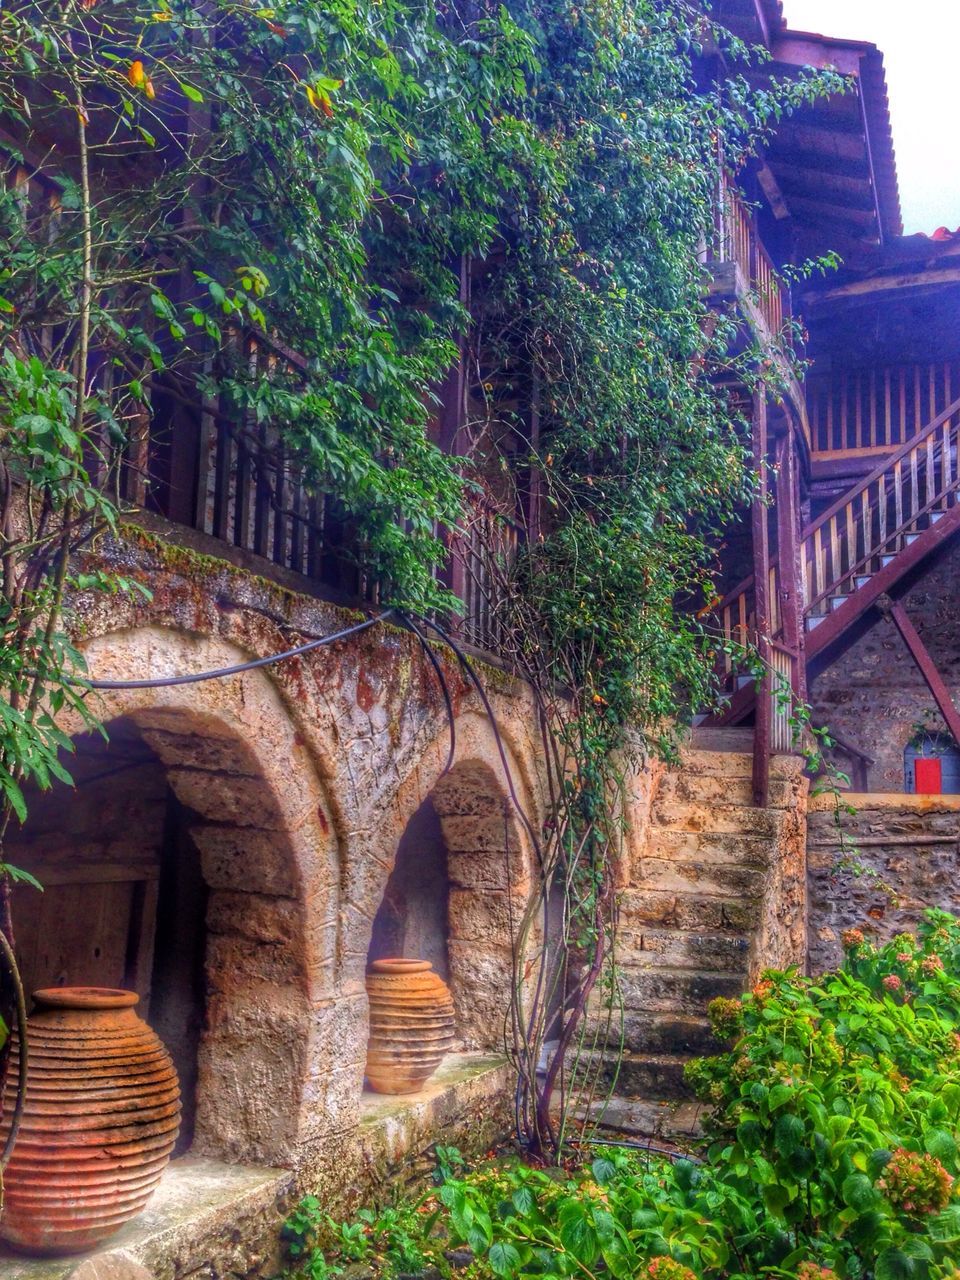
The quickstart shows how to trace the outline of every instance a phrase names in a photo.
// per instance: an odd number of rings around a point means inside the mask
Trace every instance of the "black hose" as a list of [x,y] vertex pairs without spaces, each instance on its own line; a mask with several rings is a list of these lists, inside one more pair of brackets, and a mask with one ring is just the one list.
[[361,632],[395,615],[395,610],[391,608],[383,613],[335,633],[314,639],[290,649],[245,662],[207,671],[157,678],[126,680],[89,680],[78,677],[62,676],[63,681],[76,687],[98,690],[113,690],[161,688],[191,684],[234,675],[261,668],[290,658],[297,657]]

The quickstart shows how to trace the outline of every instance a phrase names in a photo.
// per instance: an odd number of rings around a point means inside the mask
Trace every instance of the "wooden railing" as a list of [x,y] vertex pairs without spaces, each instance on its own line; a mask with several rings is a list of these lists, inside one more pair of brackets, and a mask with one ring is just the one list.
[[463,616],[453,624],[458,636],[476,648],[493,653],[501,653],[507,642],[507,622],[503,614],[509,576],[515,564],[523,538],[523,531],[517,523],[488,501],[476,498],[468,508],[463,530],[451,543],[451,586],[464,604]]
[[708,261],[736,263],[745,287],[754,295],[757,308],[770,335],[788,337],[784,330],[784,322],[788,314],[787,301],[773,262],[759,239],[755,217],[730,178],[724,174],[720,184],[714,218],[714,240],[708,251]]
[[[916,436],[904,443],[803,531],[801,541],[801,566],[804,613],[810,617],[828,613],[833,599],[857,590],[857,579],[878,572],[887,557],[898,553],[917,535],[957,503],[960,490],[960,398],[935,416]],[[754,578],[748,577],[723,598],[716,610],[723,639],[740,645],[755,639]],[[779,639],[783,626],[775,603],[779,598],[779,564],[775,560],[770,568],[769,604],[771,641]],[[727,676],[733,673],[733,665],[728,657],[723,665]]]
[[960,398],[935,417],[928,426],[903,445],[808,527],[803,536],[801,563],[806,611],[817,615],[828,611],[831,598],[856,590],[856,578],[877,572],[885,556],[898,553],[912,534],[916,534],[955,504],[960,478],[958,471],[958,440],[960,436]]
[[891,451],[907,441],[947,407],[960,392],[960,360],[924,364],[879,366],[870,368],[838,370],[827,374],[811,374],[807,379],[807,406],[813,456],[822,460],[846,458],[868,451]]

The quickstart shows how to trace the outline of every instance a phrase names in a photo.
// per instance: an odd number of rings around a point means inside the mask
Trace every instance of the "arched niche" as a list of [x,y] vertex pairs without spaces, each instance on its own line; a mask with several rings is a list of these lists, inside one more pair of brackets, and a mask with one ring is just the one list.
[[[236,1162],[295,1166],[316,1133],[350,1126],[353,1112],[335,1109],[343,1091],[336,1088],[334,981],[338,856],[332,821],[309,758],[277,689],[262,671],[238,677],[165,689],[110,691],[96,707],[110,739],[94,760],[92,738],[77,721],[66,727],[75,733],[77,785],[34,798],[34,813],[8,855],[43,878],[53,863],[65,864],[76,886],[86,866],[100,882],[118,884],[129,873],[128,894],[102,894],[102,909],[134,913],[154,900],[153,929],[128,927],[126,936],[143,940],[138,954],[129,940],[126,956],[113,958],[125,977],[146,988],[162,1034],[173,1035],[191,982],[199,1002],[192,1151]],[[127,679],[220,668],[247,656],[221,642],[155,627],[98,637],[85,650],[91,675]],[[154,961],[171,951],[163,929],[201,951],[198,969],[181,953],[178,996],[153,988]],[[130,810],[124,832],[124,784],[137,776],[144,790]],[[162,876],[180,878],[180,891],[161,910]],[[87,977],[56,971],[42,979],[72,983]],[[40,819],[47,804],[58,818],[59,835]],[[110,827],[110,839],[99,838],[97,822]],[[42,928],[58,928],[55,909]],[[88,952],[82,963],[107,961]],[[186,1062],[189,1046],[173,1046]]]
[[451,987],[455,1005],[458,1041],[467,1050],[502,1051],[514,976],[513,950],[516,932],[527,903],[531,882],[530,853],[517,813],[497,770],[486,759],[466,758],[436,782],[411,815],[398,842],[392,866],[372,927],[369,959],[398,954],[429,959]]

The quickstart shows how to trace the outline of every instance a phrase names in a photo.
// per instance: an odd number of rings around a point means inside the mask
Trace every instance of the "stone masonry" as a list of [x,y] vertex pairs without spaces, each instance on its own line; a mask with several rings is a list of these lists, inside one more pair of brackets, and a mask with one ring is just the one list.
[[849,847],[841,851],[848,865],[838,866],[841,849],[835,804],[829,795],[814,798],[809,806],[808,835],[810,965],[815,973],[837,966],[842,956],[841,935],[846,928],[858,928],[882,943],[901,932],[914,930],[926,907],[933,906],[960,914],[960,797],[889,794],[844,795],[855,814],[841,813],[839,820]]

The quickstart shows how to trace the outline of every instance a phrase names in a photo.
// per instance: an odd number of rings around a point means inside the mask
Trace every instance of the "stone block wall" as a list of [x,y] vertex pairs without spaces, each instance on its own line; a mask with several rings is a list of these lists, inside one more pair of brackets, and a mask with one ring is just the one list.
[[841,931],[858,927],[879,941],[887,941],[897,933],[914,929],[926,907],[933,906],[960,913],[960,797],[937,797],[869,793],[844,796],[857,811],[854,815],[841,814],[839,819],[854,851],[855,869],[838,869],[839,834],[833,799],[825,795],[811,800],[808,821],[809,964],[815,973],[837,966],[842,956]]

